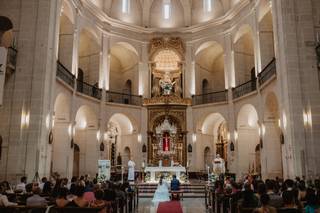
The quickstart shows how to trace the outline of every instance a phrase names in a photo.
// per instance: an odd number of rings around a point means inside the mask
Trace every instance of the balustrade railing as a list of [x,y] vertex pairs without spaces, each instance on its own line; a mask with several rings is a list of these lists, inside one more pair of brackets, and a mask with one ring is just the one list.
[[234,100],[236,98],[238,98],[254,91],[258,88],[257,87],[256,79],[253,79],[236,87],[232,89],[233,96]]
[[132,105],[141,106],[142,104],[142,97],[140,96],[129,94],[121,93],[117,92],[107,91],[106,97],[106,101],[108,102],[112,102],[116,103]]
[[227,100],[227,90],[225,90],[223,91],[213,92],[205,94],[195,95],[192,98],[193,105],[198,105],[212,103],[226,102]]
[[78,80],[77,81],[77,91],[86,95],[90,96],[99,100],[101,100],[102,94],[102,90],[94,86],[82,81]]
[[67,84],[73,88],[74,86],[75,76],[65,67],[58,61],[57,64],[57,69],[56,76],[66,83]]
[[258,75],[259,86],[260,85],[264,84],[267,81],[273,76],[276,75],[276,61],[274,57],[270,62]]

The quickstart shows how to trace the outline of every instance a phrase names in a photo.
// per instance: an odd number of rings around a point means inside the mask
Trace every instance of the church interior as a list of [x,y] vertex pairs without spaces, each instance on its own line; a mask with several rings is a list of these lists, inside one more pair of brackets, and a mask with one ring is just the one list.
[[[125,212],[152,212],[151,200],[159,182],[166,181],[170,183],[175,175],[181,184],[180,202],[181,212],[218,212],[217,202],[213,202],[216,195],[211,185],[230,178],[235,182],[247,181],[252,177],[260,181],[297,179],[314,181],[320,179],[320,77],[320,1],[316,0],[40,0],[0,0],[0,180],[17,186],[22,177],[26,177],[28,183],[38,181],[43,177],[55,180],[65,178],[68,182],[74,177],[83,177],[87,180],[123,182],[128,181],[137,192],[132,202],[136,205]],[[156,212],[169,212],[168,207],[160,203]]]

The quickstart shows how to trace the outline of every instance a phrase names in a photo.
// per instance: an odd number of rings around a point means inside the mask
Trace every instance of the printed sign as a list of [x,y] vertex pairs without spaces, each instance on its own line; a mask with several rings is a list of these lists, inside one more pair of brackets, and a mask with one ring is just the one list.
[[110,160],[98,160],[98,180],[99,182],[107,180],[110,180],[111,165]]

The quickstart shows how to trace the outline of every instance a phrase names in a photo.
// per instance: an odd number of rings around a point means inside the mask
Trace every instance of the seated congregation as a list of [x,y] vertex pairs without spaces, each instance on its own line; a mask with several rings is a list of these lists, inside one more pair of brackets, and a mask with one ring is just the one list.
[[27,183],[26,177],[21,177],[21,182],[14,187],[15,189],[6,181],[1,182],[0,195],[0,212],[75,212],[97,212],[101,213],[118,212],[133,212],[133,210],[137,204],[137,198],[136,191],[134,186],[130,186],[129,182],[122,183],[109,181],[98,183],[96,179],[90,180],[85,176],[81,176],[80,178],[74,177],[70,181],[66,178],[59,178],[48,180],[46,177],[42,178],[41,183],[34,181]]
[[214,186],[209,191],[209,195],[206,201],[208,209],[212,209],[212,212],[241,212],[245,213],[249,212],[260,213],[288,212],[297,213],[303,212],[310,213],[320,212],[320,180],[318,179],[314,181],[307,181],[307,183],[299,178],[296,178],[296,180],[288,179],[284,181],[280,179],[273,180],[268,178],[266,181],[256,180],[250,176],[247,176],[243,183],[238,183],[229,178],[224,181],[216,181]]

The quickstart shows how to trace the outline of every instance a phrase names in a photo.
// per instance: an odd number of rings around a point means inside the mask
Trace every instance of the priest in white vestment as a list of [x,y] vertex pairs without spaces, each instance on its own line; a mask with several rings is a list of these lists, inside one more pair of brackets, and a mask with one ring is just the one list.
[[223,158],[222,159],[218,153],[216,157],[213,161],[213,173],[217,175],[220,175],[225,173],[225,162]]
[[134,168],[135,166],[135,162],[130,159],[128,162],[128,181],[134,181],[135,179],[135,172]]

